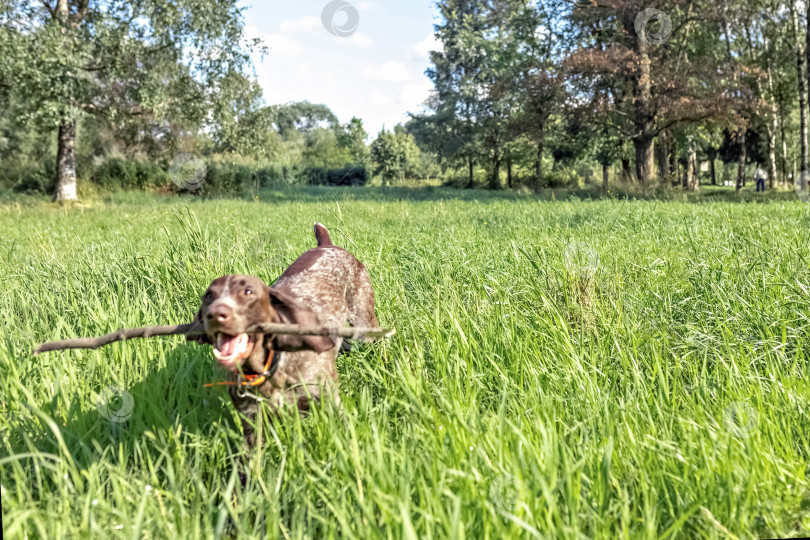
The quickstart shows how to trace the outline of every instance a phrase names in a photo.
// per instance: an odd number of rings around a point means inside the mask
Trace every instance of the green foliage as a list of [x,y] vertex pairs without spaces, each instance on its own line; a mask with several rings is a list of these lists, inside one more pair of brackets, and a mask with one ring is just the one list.
[[5,181],[7,186],[18,192],[33,194],[33,193],[46,194],[52,193],[55,188],[56,180],[56,161],[54,157],[49,156],[38,163],[32,163],[28,166],[16,172],[13,176],[13,181]]
[[291,177],[290,172],[277,165],[265,166],[249,165],[224,161],[208,162],[205,179],[200,189],[196,190],[195,194],[203,196],[211,195],[242,196],[251,193],[256,193],[258,189],[269,186],[296,182],[300,181],[298,177]]
[[99,165],[92,174],[91,181],[103,188],[114,190],[151,190],[156,188],[167,187],[172,183],[169,176],[164,168],[152,162],[135,160],[128,160],[120,158],[110,158]]
[[365,166],[369,164],[370,158],[370,154],[369,149],[366,143],[368,136],[363,126],[362,120],[354,116],[347,125],[344,126],[342,131],[338,136],[338,142],[341,147],[346,149],[351,159],[352,164]]
[[415,176],[419,174],[419,168],[421,164],[420,153],[413,136],[405,131],[401,126],[397,126],[393,132],[381,131],[370,147],[370,155],[373,166],[373,174],[380,176],[385,184],[389,184],[393,181],[403,179],[409,176]]
[[219,99],[214,103],[213,117],[215,148],[217,152],[236,155],[243,158],[266,162],[278,159],[282,151],[282,141],[280,135],[274,128],[274,117],[272,108],[264,106],[261,89],[257,82],[241,74],[233,73],[222,82]]
[[304,173],[307,179],[307,183],[311,185],[342,186],[364,186],[368,181],[368,176],[367,169],[363,166],[350,166],[340,169],[327,169],[316,167],[306,169]]
[[[55,126],[72,124],[80,116],[97,116],[115,126],[118,133],[129,142],[161,139],[169,148],[178,132],[208,123],[211,109],[220,112],[219,99],[233,100],[231,89],[240,87],[252,44],[244,41],[241,9],[235,0],[141,0],[133,2],[121,0],[60,0],[56,2],[3,2],[1,17],[14,23],[4,24],[0,39],[0,54],[5,60],[0,66],[0,108],[12,101],[20,107],[18,122],[53,132]],[[71,177],[70,165],[66,163],[60,173],[63,178]],[[230,135],[231,125],[226,123],[220,130]],[[247,144],[247,149],[253,150],[257,144]]]
[[337,118],[331,110],[325,104],[313,104],[307,101],[303,101],[272,107],[272,113],[273,121],[279,134],[283,137],[287,137],[295,132],[306,132],[325,127],[335,130],[339,124]]
[[545,187],[556,188],[579,188],[580,186],[581,178],[574,169],[567,168],[560,168],[560,169],[548,171],[544,175]]
[[311,166],[325,168],[337,168],[343,166],[352,161],[348,149],[340,145],[338,135],[333,129],[321,128],[315,128],[300,135],[301,147],[301,161],[306,164]]

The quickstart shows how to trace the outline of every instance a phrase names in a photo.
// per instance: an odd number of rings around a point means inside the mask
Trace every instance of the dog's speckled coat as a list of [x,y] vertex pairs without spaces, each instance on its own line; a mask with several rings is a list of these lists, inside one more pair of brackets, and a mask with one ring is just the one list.
[[[325,226],[315,223],[317,247],[304,253],[269,287],[256,277],[236,275],[224,276],[213,281],[206,292],[196,319],[204,323],[207,336],[197,339],[202,343],[214,343],[218,332],[233,335],[243,333],[251,325],[263,322],[278,322],[343,327],[348,323],[360,327],[378,327],[378,322],[374,310],[374,294],[366,268],[349,252],[332,244]],[[251,446],[255,443],[254,421],[261,395],[275,412],[282,407],[294,405],[301,411],[308,411],[310,399],[318,399],[324,389],[332,394],[339,405],[335,359],[341,347],[342,338],[310,336],[266,336],[258,334],[253,336],[255,344],[249,357],[239,363],[245,374],[262,374],[269,349],[275,350],[277,367],[272,376],[260,386],[248,389],[235,386],[229,387],[232,400],[242,417],[246,441]],[[231,380],[236,380],[236,365],[228,365]]]

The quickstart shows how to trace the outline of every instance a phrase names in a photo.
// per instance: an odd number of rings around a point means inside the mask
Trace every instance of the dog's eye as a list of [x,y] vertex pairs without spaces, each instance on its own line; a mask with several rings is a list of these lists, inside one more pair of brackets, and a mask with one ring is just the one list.
[[244,294],[250,296],[248,295],[253,295],[253,291],[249,288],[247,288],[244,290]]
[[203,297],[203,301],[207,301],[211,299],[213,295],[211,291],[207,291]]

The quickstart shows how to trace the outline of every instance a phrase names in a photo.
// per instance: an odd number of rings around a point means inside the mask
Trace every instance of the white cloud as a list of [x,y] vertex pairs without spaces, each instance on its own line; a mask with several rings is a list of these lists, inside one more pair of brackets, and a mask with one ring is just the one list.
[[[418,112],[433,87],[423,73],[429,62],[427,51],[439,48],[430,34],[437,10],[429,12],[415,6],[419,2],[404,2],[395,10],[376,0],[348,0],[360,13],[360,25],[350,37],[337,37],[323,27],[319,11],[329,0],[324,0],[316,7],[308,2],[271,3],[267,2],[255,3],[246,14],[246,38],[261,37],[268,49],[262,60],[258,54],[254,55],[256,75],[264,90],[264,99],[268,105],[307,100],[328,105],[343,123],[355,116],[362,118],[367,132],[377,134],[383,125],[390,129],[397,123],[408,120],[406,111]],[[335,25],[344,25],[345,13],[336,15]]]
[[300,18],[282,21],[280,25],[280,29],[282,33],[308,33],[318,28],[322,28],[322,23],[319,18],[312,16],[305,16]]
[[339,37],[340,42],[348,43],[354,45],[362,47],[370,47],[373,43],[370,37],[365,34],[361,32],[354,32],[351,36],[347,37]]
[[280,34],[266,34],[262,36],[263,42],[269,49],[267,56],[283,56],[298,55],[303,52],[303,47],[299,42],[287,36]]
[[378,66],[369,67],[364,70],[365,75],[370,79],[376,81],[401,82],[410,80],[411,76],[409,71],[403,62],[388,61]]
[[442,50],[442,43],[431,33],[422,40],[414,44],[412,47],[413,52],[420,57],[427,57],[430,51],[438,51]]
[[420,105],[428,98],[430,93],[433,88],[433,84],[428,79],[424,79],[418,82],[405,85],[400,94],[400,102],[408,107],[415,107]]
[[373,91],[368,94],[368,99],[370,104],[375,107],[384,107],[390,105],[394,102],[394,99],[389,95],[379,91]]

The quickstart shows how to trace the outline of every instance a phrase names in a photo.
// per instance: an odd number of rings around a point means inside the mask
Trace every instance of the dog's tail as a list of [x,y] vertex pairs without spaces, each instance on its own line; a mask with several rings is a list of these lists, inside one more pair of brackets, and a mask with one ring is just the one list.
[[318,247],[332,246],[333,245],[327,230],[325,226],[320,223],[315,222],[314,227],[314,231]]

